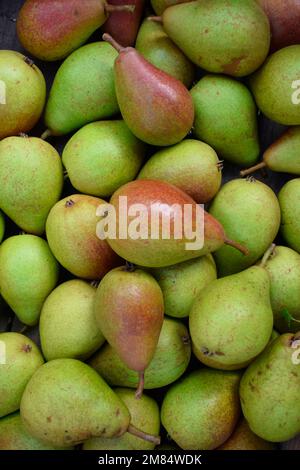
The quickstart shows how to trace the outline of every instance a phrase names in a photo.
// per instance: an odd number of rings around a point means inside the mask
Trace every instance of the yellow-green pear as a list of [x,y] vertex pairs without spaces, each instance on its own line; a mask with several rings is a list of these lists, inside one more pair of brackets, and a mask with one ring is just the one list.
[[271,443],[262,439],[253,433],[249,427],[245,419],[242,419],[237,426],[233,433],[225,443],[220,446],[217,450],[275,450],[274,444]]
[[287,182],[282,188],[279,193],[278,197],[280,205],[282,218],[281,223],[281,233],[288,246],[296,251],[300,254],[300,178],[296,178]]

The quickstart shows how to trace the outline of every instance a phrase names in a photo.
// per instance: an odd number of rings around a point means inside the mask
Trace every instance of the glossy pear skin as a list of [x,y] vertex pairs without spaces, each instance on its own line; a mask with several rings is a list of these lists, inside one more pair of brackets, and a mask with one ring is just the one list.
[[111,12],[108,18],[102,27],[102,31],[113,35],[116,41],[120,43],[124,47],[130,46],[134,46],[139,28],[144,7],[145,1],[143,0],[110,0],[109,3],[111,5],[134,5],[135,7],[134,12],[122,11],[117,11]]
[[98,220],[96,213],[97,207],[105,202],[103,200],[90,196],[78,194],[74,194],[63,199],[53,206],[49,214],[46,225],[46,233],[49,245],[54,255],[61,265],[73,274],[78,277],[92,280],[101,278],[112,268],[120,264],[120,260],[105,241],[98,238],[96,234],[96,228]]
[[279,201],[281,210],[282,217],[281,226],[281,233],[288,246],[296,251],[300,254],[300,178],[296,178],[287,182],[282,188],[278,196]]
[[84,363],[74,359],[57,359],[47,363],[36,372],[27,385],[22,398],[20,410],[22,419],[26,429],[31,435],[52,445],[64,447],[80,443],[87,439],[98,436],[111,437],[122,435],[127,429],[130,421],[129,411],[125,405],[95,371]]
[[104,336],[128,367],[139,372],[143,372],[151,361],[155,352],[163,322],[164,305],[162,292],[158,284],[151,275],[141,270],[128,271],[126,267],[121,267],[111,271],[103,278],[98,287],[95,300],[95,317],[98,325]]
[[225,184],[218,193],[211,205],[209,211],[223,226],[229,238],[234,239],[246,245],[249,250],[248,256],[241,255],[231,248],[226,246],[221,248],[215,255],[215,259],[218,269],[219,275],[223,276],[239,272],[255,263],[264,254],[276,237],[280,224],[280,209],[278,201],[273,191],[267,185],[252,178],[253,179],[235,179]]
[[34,235],[17,235],[7,239],[0,245],[0,289],[1,295],[22,323],[30,326],[34,325],[38,322],[41,309],[46,298],[57,284],[59,272],[59,266],[50,249],[46,241]]
[[220,157],[233,163],[244,166],[251,165],[257,161],[260,151],[259,147],[256,110],[255,103],[251,94],[246,86],[232,78],[224,76],[212,75],[210,74],[201,79],[192,89],[191,92],[195,108],[194,134],[198,139],[202,140],[212,146]]
[[45,230],[45,225],[48,214],[52,206],[59,200],[63,186],[63,169],[60,157],[56,150],[48,143],[36,137],[8,137],[0,142],[0,183],[1,187],[0,200],[0,208],[24,231],[38,235],[42,235]]
[[27,383],[36,370],[45,362],[38,348],[32,340],[18,333],[9,332],[7,333],[0,333],[0,341],[5,344],[6,364],[1,364],[0,371],[0,387],[1,391],[0,402],[0,417],[8,415],[19,409],[21,398]]
[[123,121],[119,120],[115,121],[101,121],[88,124],[78,131],[69,141],[63,150],[62,160],[67,172],[73,187],[80,192],[100,197],[107,197],[112,195],[119,187],[135,178],[143,162],[145,154],[145,145],[134,136]]
[[94,314],[94,303],[97,289],[83,280],[75,279],[61,284],[49,295],[44,304],[42,309],[39,328],[41,341],[41,345],[44,356],[48,361],[53,359],[64,358],[85,359],[93,354],[105,341],[104,337],[100,331],[97,325]]
[[249,427],[245,419],[242,419],[237,426],[233,433],[225,443],[218,448],[218,450],[275,450],[275,446],[273,444],[262,439],[253,433]]
[[186,57],[183,53],[170,39],[165,32],[162,25],[156,22],[145,19],[140,28],[139,31],[136,42],[136,49],[152,64],[180,81],[189,89],[192,84],[195,76],[195,67]]
[[146,163],[138,175],[138,179],[146,179],[166,181],[176,186],[188,194],[198,203],[207,203],[215,196],[220,188],[222,179],[221,164],[216,153],[213,148],[203,142],[186,138],[185,140],[169,148],[160,150],[151,157]]
[[115,93],[113,73],[113,66],[117,53],[108,45],[102,42],[98,42],[86,45],[73,52],[63,63],[58,70],[53,83],[45,111],[45,121],[46,127],[50,130],[53,135],[62,135],[67,134],[81,127],[90,122],[111,117],[118,113],[119,109]]
[[299,342],[300,334],[286,334],[273,341],[269,346],[249,367],[242,378],[240,386],[240,394],[243,413],[252,431],[263,439],[273,442],[281,442],[291,439],[300,432],[299,416],[300,412],[300,404],[299,389],[300,385],[299,350]]
[[165,395],[161,411],[161,421],[170,436],[183,450],[211,450],[222,444],[232,433],[238,420],[240,412],[238,393],[240,374],[236,372],[215,371],[207,368],[202,369],[191,373],[172,386]]
[[239,77],[248,75],[256,70],[264,61],[268,53],[270,41],[270,28],[268,18],[260,7],[251,0],[240,2],[233,0],[200,0],[168,7],[162,15],[163,25],[167,34],[192,62],[204,69],[216,73],[221,73]]
[[217,368],[240,368],[240,364],[250,361],[263,351],[270,339],[273,327],[273,315],[270,300],[270,283],[268,273],[261,267],[255,266],[240,273],[215,280],[200,292],[193,305],[189,317],[190,333],[198,353],[197,356],[204,364],[214,367],[214,360]]
[[[1,99],[0,112],[0,139],[10,136],[30,131],[35,125],[40,117],[44,107],[46,96],[46,85],[42,72],[23,55],[16,51],[4,50],[0,50],[0,75],[5,88],[3,90],[3,83],[1,83],[1,97],[4,91],[5,99]],[[5,101],[4,105],[1,101]]]
[[288,173],[296,175],[300,175],[300,158],[299,154],[300,146],[300,126],[296,126],[291,128],[290,128],[266,150],[263,157],[265,164],[266,162],[267,167],[274,171]]
[[[188,331],[185,325],[178,321],[167,317],[165,317],[154,356],[145,372],[145,389],[154,389],[166,386],[177,380],[183,374],[187,368],[191,357],[191,348]],[[129,369],[119,357],[114,349],[108,343],[89,361],[90,365],[103,377],[106,382],[112,386],[116,386],[136,388],[138,384],[138,376],[133,370]]]

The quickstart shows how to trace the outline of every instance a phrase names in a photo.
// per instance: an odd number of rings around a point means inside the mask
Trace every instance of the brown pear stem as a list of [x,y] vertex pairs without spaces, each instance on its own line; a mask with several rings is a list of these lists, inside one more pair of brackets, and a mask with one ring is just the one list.
[[272,244],[265,253],[259,266],[264,268],[266,264],[269,259],[274,253],[276,246],[276,244]]
[[135,396],[136,399],[140,399],[143,393],[144,387],[144,371],[140,371],[138,374],[139,380],[138,387],[136,391]]
[[249,254],[249,250],[245,247],[239,243],[235,241],[231,240],[227,238],[225,238],[224,241],[225,244],[228,245],[229,245],[235,248],[239,251],[246,256]]
[[258,170],[266,167],[267,166],[265,162],[263,161],[256,165],[244,170],[240,171],[240,176],[245,177],[243,176],[247,176]]
[[104,33],[102,37],[103,41],[105,41],[112,45],[119,53],[123,51],[125,48],[120,45],[117,41],[113,39],[111,35],[107,33]]
[[147,17],[147,20],[152,21],[159,23],[163,23],[163,20],[161,16],[151,16]]
[[45,140],[52,135],[52,131],[51,133],[50,129],[46,129],[41,136],[41,139]]
[[133,435],[142,439],[146,441],[154,443],[156,445],[160,445],[161,441],[161,440],[160,436],[154,436],[150,434],[145,433],[137,428],[131,424],[129,424],[127,431],[128,432]]
[[106,4],[105,6],[105,10],[107,13],[111,13],[119,11],[121,11],[133,13],[135,10],[135,5],[116,5]]

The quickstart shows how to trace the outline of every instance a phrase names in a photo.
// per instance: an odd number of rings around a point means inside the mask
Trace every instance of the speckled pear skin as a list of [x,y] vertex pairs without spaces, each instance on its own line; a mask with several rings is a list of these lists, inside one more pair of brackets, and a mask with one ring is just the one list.
[[192,307],[189,318],[190,334],[198,353],[197,357],[205,364],[215,368],[210,359],[217,362],[217,366],[222,369],[222,366],[239,369],[241,364],[252,360],[263,351],[270,339],[273,327],[273,315],[270,300],[270,286],[269,275],[263,267],[257,266],[246,269],[240,273],[216,280],[211,283],[200,292]]
[[130,46],[134,46],[136,39],[137,34],[139,29],[144,8],[145,0],[109,0],[110,5],[135,5],[135,8],[133,12],[123,11],[119,11],[111,12],[108,18],[102,27],[102,31],[113,35],[116,40],[125,47]]
[[8,415],[19,409],[21,398],[27,383],[35,372],[44,362],[41,352],[33,341],[21,334],[12,332],[0,333],[0,340],[5,344],[6,354],[6,364],[1,364],[0,373],[0,386],[1,390],[0,403],[0,417]]
[[191,0],[151,0],[151,3],[152,7],[157,15],[161,15],[165,9],[171,6],[176,4],[181,3],[189,2]]
[[5,232],[5,219],[3,214],[0,210],[0,243],[2,242]]
[[161,411],[161,421],[171,438],[184,450],[211,450],[223,444],[229,437],[233,431],[239,418],[240,412],[238,389],[241,374],[237,372],[228,372],[212,370],[207,368],[202,369],[191,373],[169,388],[164,398]]
[[27,385],[21,401],[20,411],[23,423],[27,431],[33,436],[48,444],[61,447],[68,447],[82,442],[93,437],[113,437],[121,435],[127,430],[130,422],[130,415],[126,406],[114,392],[94,370],[87,365],[75,359],[56,359],[45,364],[35,373]]
[[275,450],[275,446],[271,443],[262,439],[253,433],[249,427],[245,419],[242,419],[238,424],[233,433],[226,442],[217,449],[218,450]]
[[220,188],[222,180],[222,164],[213,148],[203,142],[191,139],[186,139],[181,142],[169,148],[160,150],[151,157],[145,164],[138,175],[138,179],[162,180],[172,184],[184,191],[189,195],[198,203],[207,203],[215,196]]
[[[300,108],[297,102],[299,95],[299,88],[297,84],[292,89],[292,84],[300,79],[300,45],[294,45],[279,50],[268,57],[263,66],[250,78],[250,87],[256,101],[258,107],[266,117],[274,121],[284,125],[300,125]],[[292,102],[295,93],[296,103]]]
[[[126,388],[118,388],[113,390],[119,398],[123,401],[128,408],[131,416],[131,423],[138,428],[149,434],[158,435],[160,430],[160,417],[159,408],[154,399],[144,394],[139,400],[136,399],[134,391]],[[104,438],[93,438],[84,442],[82,450],[153,450],[155,445],[132,435],[128,433],[124,433],[122,436],[110,439]]]
[[297,126],[290,128],[265,151],[263,159],[267,166],[269,168],[274,171],[288,173],[296,175],[300,175],[300,159],[299,155],[300,143],[300,126]]
[[192,88],[191,93],[195,108],[194,134],[198,139],[202,140],[212,146],[220,157],[233,163],[243,166],[253,165],[257,160],[260,152],[258,136],[257,119],[257,112],[254,100],[249,90],[245,85],[230,77],[209,74],[205,76]]
[[219,275],[224,276],[236,273],[241,271],[252,265],[263,256],[265,252],[273,242],[279,229],[280,223],[280,209],[278,201],[275,194],[269,186],[250,177],[249,179],[235,179],[225,184],[221,189],[211,204],[209,211],[223,226],[228,238],[235,239],[241,243],[245,244],[249,250],[248,256],[241,255],[227,246],[223,247],[215,253],[215,259],[217,266]]
[[269,346],[249,367],[242,378],[240,386],[240,394],[243,413],[252,431],[263,439],[273,442],[281,442],[291,439],[300,432],[300,400],[299,393],[300,381],[299,348],[300,333],[295,335],[287,333],[274,340]]
[[[41,115],[45,104],[46,94],[46,84],[42,73],[37,66],[32,63],[26,56],[15,51],[5,50],[0,50],[0,73],[1,79],[5,84],[5,98],[6,104],[0,104],[0,139],[11,136],[30,131],[35,126]],[[3,100],[3,91],[1,85],[1,103]]]
[[199,0],[169,7],[162,14],[163,25],[167,34],[192,62],[204,69],[216,73],[221,73],[239,77],[248,75],[255,71],[264,61],[268,53],[270,42],[270,27],[268,18],[260,6],[252,0],[246,0],[242,2],[238,0]]
[[152,64],[180,81],[188,88],[190,88],[194,80],[195,74],[195,67],[186,57],[183,53],[170,39],[165,32],[162,25],[156,22],[145,19],[140,28],[139,31],[136,42],[136,49]]
[[[155,353],[152,360],[147,368],[145,372],[145,389],[154,389],[166,386],[177,380],[183,374],[187,368],[191,357],[191,348],[188,331],[185,325],[177,320],[165,317]],[[103,377],[106,382],[112,386],[116,386],[136,388],[138,384],[138,378],[136,372],[128,368],[109,344],[102,347],[88,363]]]
[[300,254],[300,178],[296,178],[287,182],[282,188],[278,196],[279,201],[281,210],[282,217],[281,226],[281,233],[288,246],[296,251]]
[[114,87],[113,66],[117,53],[108,45],[102,42],[97,42],[83,46],[69,56],[59,68],[54,80],[46,107],[45,112],[45,125],[53,135],[62,135],[67,134],[81,127],[90,122],[112,117],[117,114],[119,110]]

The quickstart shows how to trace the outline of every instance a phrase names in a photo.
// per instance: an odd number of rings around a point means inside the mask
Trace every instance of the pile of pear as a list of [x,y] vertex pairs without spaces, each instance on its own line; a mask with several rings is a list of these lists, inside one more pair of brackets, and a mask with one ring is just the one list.
[[[17,17],[16,32],[26,54],[0,49],[0,450],[148,450],[159,449],[163,435],[162,449],[205,450],[270,450],[300,434],[300,92],[300,68],[299,1],[197,0],[114,0],[110,3],[103,0],[26,0]],[[124,238],[118,233],[99,238],[98,223],[108,221],[107,202],[119,213],[121,198],[126,198],[128,205],[140,204],[159,219],[162,206],[171,219],[171,236]],[[189,237],[175,238],[175,206],[183,207],[189,204],[194,229],[200,212],[204,225],[202,246],[186,249]],[[285,127],[268,148],[259,138],[258,113]],[[285,175],[278,195],[258,172],[265,169]],[[47,62],[55,61],[56,73],[49,91],[36,59],[43,69]],[[228,180],[226,169],[241,176]],[[85,44],[96,30],[99,39]],[[246,177],[256,170],[259,178]]]

